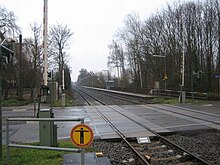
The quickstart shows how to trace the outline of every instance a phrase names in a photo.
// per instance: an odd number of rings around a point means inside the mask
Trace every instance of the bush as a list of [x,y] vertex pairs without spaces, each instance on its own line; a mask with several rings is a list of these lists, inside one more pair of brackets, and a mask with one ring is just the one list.
[[215,93],[208,93],[207,96],[208,100],[218,100],[219,98],[219,94]]
[[18,106],[25,105],[31,102],[29,101],[31,100],[24,100],[20,101],[17,99],[6,99],[2,101],[2,106]]

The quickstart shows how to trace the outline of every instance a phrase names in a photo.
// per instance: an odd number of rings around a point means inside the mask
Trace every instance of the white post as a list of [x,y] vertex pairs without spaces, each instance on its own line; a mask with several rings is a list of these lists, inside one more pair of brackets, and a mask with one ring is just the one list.
[[43,13],[44,11],[43,26],[43,53],[44,65],[43,80],[44,80],[43,84],[46,85],[48,84],[47,76],[48,66],[48,62],[47,47],[47,43],[48,27],[48,0],[44,0],[44,8]]
[[182,88],[184,85],[185,80],[184,82],[185,73],[184,75],[185,69],[185,32],[183,32],[183,48],[182,61]]
[[180,99],[180,103],[185,103],[185,91],[184,93],[183,88],[185,84],[184,85],[185,81],[185,35],[184,24],[183,26],[183,47],[182,62],[182,81],[181,86]]
[[62,69],[62,85],[63,91],[65,89],[64,84],[64,69]]
[[65,107],[65,93],[64,80],[64,69],[62,69],[62,107]]
[[140,75],[140,83],[142,89],[143,86],[142,77],[141,66],[139,61],[139,65]]

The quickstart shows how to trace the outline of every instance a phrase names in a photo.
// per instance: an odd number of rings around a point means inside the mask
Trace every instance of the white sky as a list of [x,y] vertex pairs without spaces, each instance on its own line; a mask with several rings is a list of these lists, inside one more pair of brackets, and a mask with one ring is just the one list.
[[[69,50],[70,56],[69,66],[71,67],[72,73],[72,81],[76,81],[81,68],[87,69],[89,71],[99,72],[107,68],[107,57],[109,53],[108,45],[111,43],[113,34],[115,33],[118,28],[122,27],[124,18],[133,11],[139,13],[142,19],[147,17],[154,12],[161,9],[175,0],[76,0],[48,0],[48,22],[49,26],[58,23],[68,26],[74,33],[71,39],[71,46]],[[23,38],[31,36],[30,29],[30,24],[36,22],[41,25],[43,21],[43,0],[0,0],[0,5],[4,7],[9,11],[13,11],[17,18],[17,24],[21,27]]]

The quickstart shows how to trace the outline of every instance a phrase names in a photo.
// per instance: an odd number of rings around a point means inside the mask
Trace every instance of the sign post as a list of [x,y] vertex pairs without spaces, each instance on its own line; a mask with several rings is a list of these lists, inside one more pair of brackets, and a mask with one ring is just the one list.
[[220,100],[220,74],[215,74],[215,79],[216,77],[219,81],[219,86],[218,90],[219,94],[219,102]]
[[84,159],[84,148],[85,148],[91,145],[92,141],[93,143],[94,135],[92,129],[88,126],[84,124],[80,124],[76,125],[76,126],[72,128],[70,135],[71,140],[73,144],[77,147],[82,148],[81,157],[81,165],[84,165],[85,162],[84,161],[85,157]]

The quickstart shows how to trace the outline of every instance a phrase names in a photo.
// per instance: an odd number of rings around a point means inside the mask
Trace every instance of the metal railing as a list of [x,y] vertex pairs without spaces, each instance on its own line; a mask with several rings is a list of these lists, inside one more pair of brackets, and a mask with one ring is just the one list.
[[68,148],[51,147],[43,146],[36,146],[21,144],[15,144],[9,143],[9,125],[10,121],[43,121],[55,121],[59,122],[66,121],[70,122],[75,121],[81,121],[81,124],[84,124],[84,118],[51,118],[6,118],[6,160],[8,163],[9,159],[9,147],[24,148],[35,149],[50,150],[59,151],[76,152],[81,152],[83,157],[84,157],[83,152],[82,154],[83,150],[84,149]]

